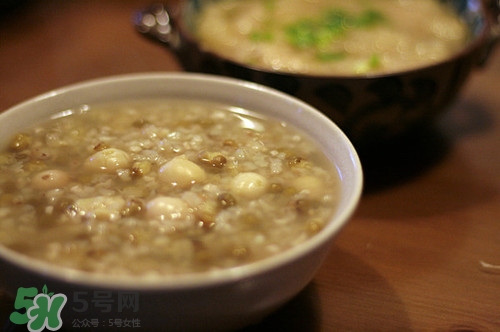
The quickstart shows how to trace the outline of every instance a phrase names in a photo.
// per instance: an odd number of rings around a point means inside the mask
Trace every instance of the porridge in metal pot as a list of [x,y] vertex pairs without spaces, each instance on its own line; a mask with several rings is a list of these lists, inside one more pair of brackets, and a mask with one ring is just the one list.
[[464,48],[470,35],[467,25],[452,9],[437,0],[286,0],[220,0],[204,5],[196,21],[195,34],[204,48],[232,60],[270,70],[285,72],[324,75],[358,75],[393,72],[420,67],[443,60]]
[[288,124],[259,116],[249,111],[209,102],[173,99],[113,103],[87,106],[62,112],[49,121],[15,135],[0,156],[0,244],[32,257],[79,270],[128,275],[166,275],[201,272],[241,265],[271,256],[304,241],[322,229],[334,212],[338,198],[340,180],[336,168],[310,140]]

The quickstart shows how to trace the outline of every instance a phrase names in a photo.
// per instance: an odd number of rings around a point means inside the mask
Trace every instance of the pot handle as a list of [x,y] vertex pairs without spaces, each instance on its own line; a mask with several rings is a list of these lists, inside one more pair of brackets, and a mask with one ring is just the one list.
[[162,4],[153,4],[144,10],[136,12],[134,16],[134,25],[137,31],[146,37],[152,40],[170,48],[175,51],[179,50],[181,45],[181,41],[175,20],[171,14],[176,9],[172,8],[168,8]]
[[484,0],[484,4],[486,12],[490,25],[490,34],[483,51],[478,62],[479,66],[483,66],[487,61],[492,51],[498,43],[500,39],[500,0]]

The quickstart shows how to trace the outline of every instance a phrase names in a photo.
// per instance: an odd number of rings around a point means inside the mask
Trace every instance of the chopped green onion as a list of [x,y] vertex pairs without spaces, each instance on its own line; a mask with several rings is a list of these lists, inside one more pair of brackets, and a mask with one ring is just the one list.
[[[309,49],[313,51],[318,59],[322,61],[339,61],[346,57],[346,52],[328,51],[334,41],[345,36],[350,30],[357,29],[368,28],[383,22],[385,18],[380,12],[370,9],[365,10],[358,14],[352,14],[342,10],[332,9],[327,11],[322,15],[316,18],[302,19],[284,27],[285,35],[289,44],[294,47],[301,49]],[[273,40],[274,36],[269,26],[267,29],[254,31],[248,36],[252,41],[261,42],[269,42]],[[380,58],[373,56],[366,62],[360,66],[365,67],[374,68],[380,65]],[[274,10],[274,0],[266,0],[266,9],[270,12]]]
[[259,42],[269,42],[273,40],[273,34],[269,31],[253,31],[249,36],[252,41]]
[[355,69],[356,72],[362,74],[360,73],[365,73],[377,68],[381,65],[381,60],[379,55],[377,54],[372,54],[370,58],[363,62],[358,65]]
[[[315,48],[318,53],[322,53],[319,50],[327,48],[334,41],[342,37],[350,31],[354,29],[367,28],[378,24],[384,21],[383,15],[379,12],[372,10],[366,10],[358,15],[354,15],[343,11],[334,9],[327,12],[316,19],[302,19],[285,27],[285,33],[289,43],[293,46],[301,49],[310,48]],[[324,59],[331,57],[333,61],[338,59],[338,55],[332,56],[319,54],[320,59],[322,56]]]
[[384,21],[385,19],[383,15],[379,12],[374,10],[365,10],[358,18],[356,21],[356,26],[361,27],[368,27],[373,26]]
[[345,59],[347,55],[345,52],[319,52],[317,55],[318,60],[326,62],[333,61],[339,61]]

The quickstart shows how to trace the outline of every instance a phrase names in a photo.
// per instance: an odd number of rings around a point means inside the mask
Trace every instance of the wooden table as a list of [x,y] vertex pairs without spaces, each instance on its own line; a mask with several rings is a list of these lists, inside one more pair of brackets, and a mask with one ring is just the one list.
[[[500,331],[500,267],[500,243],[500,50],[496,50],[485,68],[476,70],[458,99],[439,120],[435,128],[417,138],[399,153],[399,159],[390,165],[370,164],[366,166],[368,181],[366,191],[352,220],[339,235],[326,262],[312,283],[297,297],[258,326],[247,331]],[[151,71],[181,71],[173,55],[137,34],[132,25],[133,12],[150,4],[149,0],[72,0],[27,1],[22,7],[0,17],[0,111],[35,95],[71,83],[112,74]],[[0,293],[0,324],[6,321],[13,308],[12,299]]]

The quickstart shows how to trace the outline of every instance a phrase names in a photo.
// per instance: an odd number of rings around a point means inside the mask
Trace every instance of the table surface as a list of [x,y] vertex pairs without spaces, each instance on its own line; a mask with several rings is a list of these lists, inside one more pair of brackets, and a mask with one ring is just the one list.
[[[368,331],[500,331],[500,96],[498,76],[500,72],[500,50],[496,50],[484,68],[477,68],[453,105],[436,121],[436,125],[397,153],[398,159],[390,165],[371,163],[366,166],[367,184],[358,209],[350,222],[338,236],[326,261],[310,285],[293,300],[250,331]],[[87,79],[116,74],[152,71],[181,71],[174,56],[165,49],[147,40],[135,32],[132,23],[133,12],[150,4],[148,0],[71,0],[30,1],[0,17],[0,111],[28,98],[52,89]],[[0,291],[0,324],[6,321],[13,308],[13,301]]]

